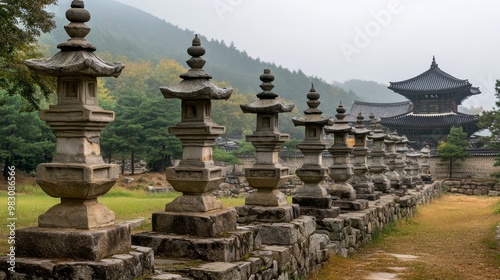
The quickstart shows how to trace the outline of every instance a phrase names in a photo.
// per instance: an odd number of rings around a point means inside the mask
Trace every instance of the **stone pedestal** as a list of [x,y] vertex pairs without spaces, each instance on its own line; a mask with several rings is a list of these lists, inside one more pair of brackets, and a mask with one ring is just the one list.
[[430,173],[430,166],[429,159],[431,156],[431,151],[429,145],[426,145],[425,147],[420,150],[422,151],[420,151],[422,155],[420,165],[421,169],[421,173],[420,176],[423,183],[430,183],[433,181],[432,176]]
[[409,175],[411,178],[412,186],[414,187],[422,184],[421,175],[420,164],[419,166],[418,159],[422,156],[420,153],[414,152],[412,148],[409,153],[406,156],[408,160],[408,168],[407,168]]

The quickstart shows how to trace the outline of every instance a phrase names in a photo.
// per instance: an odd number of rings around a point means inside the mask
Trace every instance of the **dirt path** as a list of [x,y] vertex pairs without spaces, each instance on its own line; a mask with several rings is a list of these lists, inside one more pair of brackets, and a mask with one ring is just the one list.
[[457,195],[447,195],[426,206],[420,207],[419,212],[416,217],[386,231],[374,242],[363,248],[353,256],[345,259],[337,257],[332,258],[319,272],[309,279],[313,280],[340,279],[424,279],[463,280],[476,279],[480,280],[493,279],[500,279],[500,244],[495,238],[495,227],[500,224],[500,198],[477,197]]

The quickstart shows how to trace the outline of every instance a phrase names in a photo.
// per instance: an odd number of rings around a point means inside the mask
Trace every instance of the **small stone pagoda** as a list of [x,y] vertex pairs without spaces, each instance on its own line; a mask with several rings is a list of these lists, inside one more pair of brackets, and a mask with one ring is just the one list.
[[263,91],[257,94],[258,100],[251,104],[240,106],[244,113],[257,114],[256,129],[251,135],[246,135],[246,141],[251,142],[256,149],[256,161],[252,167],[245,169],[245,177],[251,187],[258,191],[249,195],[245,200],[245,206],[237,208],[239,217],[238,222],[242,223],[255,222],[287,222],[292,220],[295,216],[294,211],[288,203],[285,195],[276,188],[285,183],[290,177],[288,168],[283,166],[279,162],[279,156],[280,146],[289,139],[289,135],[280,132],[278,126],[278,117],[280,113],[291,112],[295,106],[284,104],[277,100],[278,95],[272,91],[274,78],[269,69],[265,69],[259,80],[263,81],[260,86]]
[[328,193],[332,196],[332,205],[337,206],[345,210],[360,210],[368,208],[368,200],[356,200],[356,192],[351,184],[348,183],[353,174],[352,167],[348,162],[348,157],[352,150],[347,144],[348,135],[352,132],[352,128],[345,119],[345,114],[346,110],[341,103],[335,111],[337,111],[336,118],[333,125],[325,128],[325,133],[330,134],[334,134],[334,143],[328,150],[333,157],[333,164],[329,168],[329,175],[335,181],[327,189]]
[[374,184],[369,178],[369,168],[367,164],[367,156],[369,152],[366,146],[367,136],[372,132],[365,128],[364,121],[364,116],[359,112],[357,119],[357,123],[351,133],[355,139],[353,150],[354,161],[353,168],[353,178],[351,183],[356,191],[357,198],[361,199],[376,200],[380,197],[380,193],[374,193]]
[[211,116],[211,100],[227,99],[231,96],[233,89],[219,88],[210,81],[212,77],[203,70],[205,60],[201,57],[206,53],[197,34],[192,42],[192,46],[187,50],[188,54],[192,56],[186,63],[192,68],[186,73],[179,76],[183,79],[180,83],[171,87],[161,87],[160,89],[166,99],[174,98],[181,99],[181,121],[175,127],[169,127],[169,132],[179,138],[182,143],[183,149],[182,158],[178,166],[167,168],[166,173],[167,179],[176,191],[183,193],[165,206],[165,212],[159,212],[153,213],[153,231],[158,232],[195,235],[196,236],[216,236],[236,228],[236,211],[232,209],[224,209],[221,201],[211,194],[223,180],[221,167],[215,165],[211,155],[217,137],[225,132],[225,127],[215,124]]
[[391,193],[391,185],[389,180],[384,174],[389,171],[389,167],[385,164],[384,159],[386,152],[386,147],[384,142],[388,136],[383,132],[379,119],[377,120],[374,114],[370,114],[370,127],[373,133],[367,137],[373,141],[373,145],[370,152],[371,158],[370,171],[371,179],[374,185],[375,191],[380,191],[384,193]]
[[300,204],[300,214],[316,216],[318,218],[333,218],[339,215],[340,210],[338,207],[332,208],[332,201],[324,186],[323,180],[328,177],[328,172],[327,168],[322,167],[322,154],[327,146],[323,139],[323,127],[326,125],[332,125],[333,121],[322,116],[322,111],[317,108],[320,104],[319,98],[320,94],[316,92],[312,84],[310,91],[307,95],[308,101],[307,100],[308,109],[304,111],[305,116],[302,118],[293,118],[292,120],[295,126],[304,126],[305,130],[305,140],[296,146],[304,155],[303,166],[296,170],[296,174],[305,184],[298,189],[296,194],[293,198],[293,203]]
[[[58,259],[56,266],[63,265],[69,278],[80,279],[82,270],[86,270],[86,275],[109,275],[110,271],[122,267],[122,271],[107,279],[134,279],[152,271],[152,250],[145,248],[131,247],[131,228],[129,224],[116,224],[114,213],[98,201],[98,197],[107,193],[115,183],[119,175],[119,166],[105,163],[101,157],[99,141],[101,132],[114,118],[114,112],[104,110],[98,106],[98,94],[97,77],[113,76],[118,77],[125,65],[119,63],[109,63],[102,60],[93,53],[97,49],[84,38],[91,30],[85,23],[90,20],[90,14],[84,7],[84,1],[74,0],[66,14],[69,24],[64,27],[71,39],[57,46],[61,51],[51,58],[44,60],[27,60],[26,64],[32,72],[57,77],[57,103],[41,113],[41,117],[55,132],[57,139],[56,152],[51,163],[40,164],[37,168],[37,183],[50,196],[60,198],[61,202],[38,217],[38,227],[19,229],[16,234],[17,257],[44,258],[47,266],[51,259]],[[19,263],[19,267],[32,268],[33,277],[42,271],[36,264],[25,264]],[[43,277],[56,278],[62,277],[54,267],[54,275],[43,275]],[[127,259],[134,259],[140,256],[132,267]],[[115,258],[108,263],[99,261],[105,258]],[[60,259],[72,260],[71,264]],[[121,257],[114,257],[119,253]]]
[[422,155],[420,164],[421,168],[421,179],[423,183],[431,183],[432,181],[432,176],[430,173],[430,164],[429,160],[431,156],[431,151],[429,145],[425,145],[420,151]]

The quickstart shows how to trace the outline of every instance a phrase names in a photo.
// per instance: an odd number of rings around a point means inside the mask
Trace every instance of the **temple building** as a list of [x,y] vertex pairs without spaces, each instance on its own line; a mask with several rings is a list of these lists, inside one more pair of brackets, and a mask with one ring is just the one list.
[[459,79],[441,70],[433,57],[430,69],[412,78],[397,82],[391,82],[388,88],[408,99],[408,102],[388,103],[375,103],[355,102],[352,107],[350,116],[354,116],[361,112],[366,115],[372,113],[381,118],[381,124],[392,131],[396,129],[399,135],[405,135],[410,139],[416,142],[417,147],[427,144],[434,147],[438,145],[439,141],[444,140],[449,133],[450,128],[454,126],[461,126],[469,136],[480,130],[478,123],[478,115],[471,115],[458,112],[458,107],[467,97],[481,93],[478,87],[473,87],[468,80]]

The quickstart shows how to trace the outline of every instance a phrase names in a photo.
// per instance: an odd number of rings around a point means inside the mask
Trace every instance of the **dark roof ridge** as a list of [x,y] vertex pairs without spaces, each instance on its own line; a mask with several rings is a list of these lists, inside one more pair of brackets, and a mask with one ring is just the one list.
[[364,105],[378,106],[382,106],[393,105],[393,106],[400,105],[408,105],[409,103],[413,103],[410,100],[398,102],[378,103],[380,102],[370,102],[360,101],[354,100],[353,105],[355,104]]

